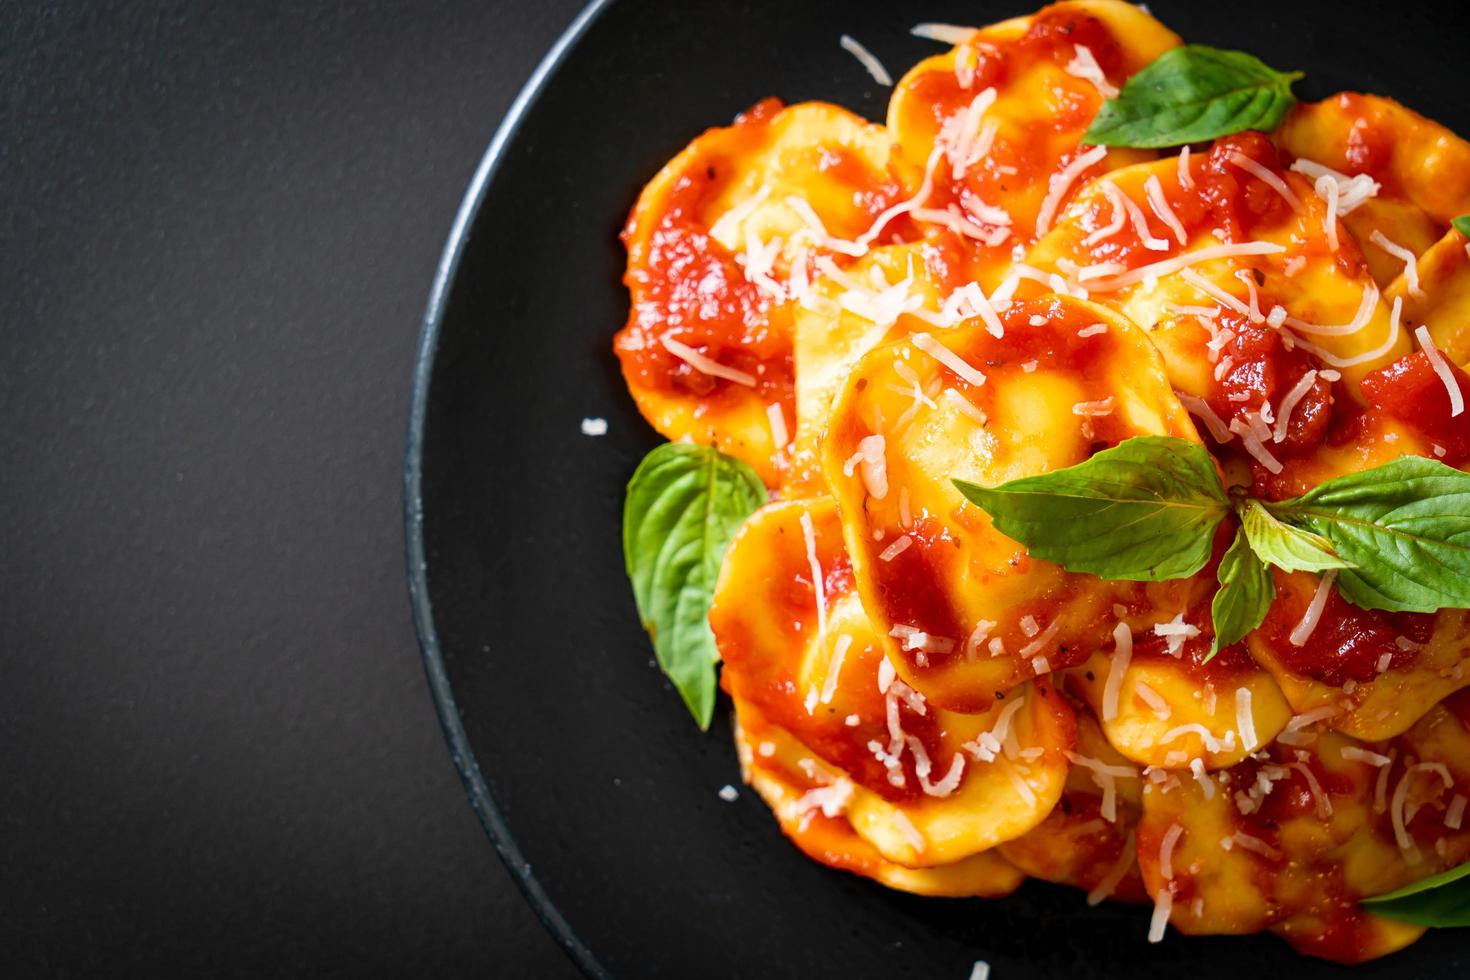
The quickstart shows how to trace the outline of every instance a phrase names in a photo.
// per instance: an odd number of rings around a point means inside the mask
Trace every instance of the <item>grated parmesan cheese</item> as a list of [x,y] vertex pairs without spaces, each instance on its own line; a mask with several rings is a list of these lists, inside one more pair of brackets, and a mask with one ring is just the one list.
[[1182,405],[1193,415],[1201,419],[1214,439],[1219,443],[1228,443],[1233,437],[1231,431],[1224,421],[1203,399],[1181,392],[1176,391],[1175,393]]
[[1329,591],[1337,575],[1337,569],[1329,569],[1320,579],[1316,591],[1301,620],[1289,635],[1289,641],[1295,646],[1299,647],[1303,646],[1315,630],[1319,622],[1327,600]]
[[863,66],[878,84],[890,88],[893,84],[893,79],[881,62],[865,47],[850,35],[843,34],[840,39],[840,44],[842,48],[853,55]]
[[875,434],[866,437],[859,442],[858,448],[861,459],[857,465],[860,476],[869,495],[878,500],[884,499],[888,492],[888,487],[885,452],[885,438],[880,434]]
[[1202,263],[1224,258],[1275,254],[1286,251],[1285,246],[1263,241],[1253,241],[1209,246],[1136,268],[1111,279],[1090,283],[1089,288],[1095,292],[1112,292],[1151,279],[1155,279]]
[[1272,188],[1299,214],[1303,209],[1302,202],[1282,178],[1253,159],[1237,151],[1232,151],[1227,158],[1229,162],[1254,176]]
[[1463,816],[1467,802],[1466,797],[1457,793],[1452,799],[1446,811],[1444,818],[1444,825],[1451,830],[1457,830],[1461,829]]
[[1110,661],[1109,670],[1105,683],[1102,704],[1102,721],[1111,721],[1117,717],[1120,689],[1132,655],[1132,631],[1126,623],[1121,622],[1116,625],[1113,635],[1115,643],[1115,652]]
[[1435,372],[1444,385],[1449,396],[1451,417],[1457,417],[1465,411],[1464,395],[1447,361],[1434,343],[1425,325],[1420,325],[1415,329],[1414,334]]
[[1288,432],[1291,416],[1297,405],[1314,386],[1318,375],[1315,370],[1308,370],[1299,380],[1283,399],[1273,434],[1273,441],[1279,443],[1284,440]]
[[1171,710],[1166,699],[1142,681],[1138,681],[1134,686],[1135,693],[1153,712],[1158,719],[1162,721],[1171,718]]
[[1167,200],[1161,183],[1157,175],[1151,175],[1145,183],[1146,197],[1152,211],[1172,232],[1181,246],[1187,243],[1187,235],[1183,226]]
[[833,652],[828,664],[820,697],[820,704],[830,704],[835,692],[845,656],[853,641],[851,636],[845,633],[838,636]]
[[606,434],[608,430],[608,424],[606,418],[594,417],[582,418],[581,425],[581,431],[583,435],[594,437],[602,436]]
[[977,32],[977,28],[939,23],[921,23],[913,26],[909,31],[913,36],[954,45],[962,44],[970,40]]
[[1065,72],[1090,83],[1095,87],[1103,99],[1112,99],[1120,92],[1117,87],[1108,82],[1092,51],[1084,45],[1074,44],[1074,57],[1064,67]]
[[753,375],[725,366],[666,334],[661,339],[661,343],[667,351],[701,373],[750,387],[754,387],[756,379]]
[[927,333],[917,333],[911,339],[914,346],[928,354],[966,383],[977,387],[984,384],[986,380],[985,375],[973,367]]
[[1155,908],[1151,918],[1148,939],[1149,943],[1158,943],[1162,940],[1166,930],[1172,910],[1173,895],[1170,889],[1166,887],[1159,890],[1155,896]]
[[1176,822],[1169,827],[1161,841],[1159,855],[1159,871],[1165,882],[1173,879],[1172,858],[1173,850],[1184,830],[1183,826]]
[[879,556],[880,561],[890,562],[900,555],[912,545],[912,538],[906,534],[901,536],[885,549]]
[[1136,846],[1134,833],[1131,829],[1127,835],[1118,859],[1094,889],[1088,893],[1086,900],[1089,906],[1096,906],[1113,894],[1117,887],[1133,866],[1136,858]]
[[1380,230],[1375,229],[1368,240],[1381,249],[1404,263],[1404,272],[1408,293],[1415,298],[1422,298],[1425,294],[1420,287],[1416,256],[1413,251],[1389,240]]
[[1102,161],[1107,156],[1107,147],[1097,146],[1079,155],[1072,160],[1060,171],[1052,175],[1048,183],[1048,191],[1041,204],[1036,223],[1036,236],[1041,237],[1050,229],[1052,221],[1066,195],[1079,176],[1088,168]]

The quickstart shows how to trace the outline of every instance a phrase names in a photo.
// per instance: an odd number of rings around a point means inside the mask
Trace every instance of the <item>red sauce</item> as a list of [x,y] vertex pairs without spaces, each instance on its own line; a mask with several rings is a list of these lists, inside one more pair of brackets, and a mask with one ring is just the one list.
[[630,263],[625,280],[633,299],[629,321],[614,342],[628,382],[640,388],[685,393],[703,397],[734,388],[742,398],[750,392],[745,386],[700,372],[664,348],[661,340],[667,335],[727,367],[746,372],[756,378],[755,390],[764,400],[790,399],[794,384],[790,322],[773,323],[770,303],[745,277],[732,254],[697,226],[698,208],[720,178],[714,166],[705,171],[680,177],[671,192],[666,209],[642,254]]
[[[1362,391],[1370,406],[1414,428],[1446,451],[1442,461],[1457,467],[1470,459],[1470,414],[1451,416],[1451,404],[1448,390],[1425,353],[1416,351],[1368,374],[1361,383]],[[1470,377],[1453,364],[1448,364],[1466,406],[1470,404]]]
[[[1220,351],[1220,362],[1229,359],[1229,367],[1216,383],[1207,400],[1214,411],[1228,424],[1236,418],[1244,422],[1247,414],[1259,412],[1267,402],[1278,412],[1285,397],[1308,372],[1318,367],[1314,358],[1301,347],[1288,351],[1277,333],[1261,325],[1253,325],[1244,317],[1227,310],[1219,318],[1220,327],[1233,331],[1234,337]],[[1332,417],[1333,396],[1331,383],[1318,378],[1293,408],[1283,442],[1271,442],[1267,448],[1278,458],[1300,454],[1315,448],[1325,439]]]
[[[1363,609],[1344,600],[1335,588],[1330,589],[1318,625],[1301,647],[1290,642],[1290,634],[1301,620],[1315,591],[1289,586],[1287,577],[1275,571],[1279,593],[1259,631],[1277,660],[1289,671],[1337,687],[1350,680],[1362,683],[1377,678],[1379,659],[1388,654],[1390,670],[1410,666],[1419,656],[1414,646],[1406,649],[1397,642],[1401,636],[1415,644],[1426,643],[1433,629],[1434,613],[1400,613]],[[1298,576],[1298,585],[1308,576]]]
[[968,634],[940,582],[953,579],[952,569],[960,556],[960,542],[941,524],[930,516],[917,517],[909,534],[912,544],[889,562],[877,561],[872,563],[874,576],[884,611],[892,622],[915,627],[934,636],[956,640],[956,650],[944,658],[936,653],[925,654],[931,667],[950,658],[963,655],[962,646]]
[[1194,176],[1197,194],[1208,213],[1205,221],[1223,232],[1226,241],[1248,241],[1255,237],[1253,233],[1258,224],[1280,225],[1292,216],[1291,207],[1278,192],[1237,165],[1233,160],[1235,153],[1248,158],[1280,176],[1282,170],[1277,152],[1267,136],[1258,132],[1246,131],[1216,140],[1205,156],[1204,165]]
[[1081,45],[1090,49],[1105,75],[1116,78],[1131,66],[1125,65],[1126,54],[1122,46],[1103,21],[1083,11],[1065,4],[1057,4],[1040,11],[1035,15],[1026,33],[1017,43],[1016,49],[1038,59],[1069,61],[1075,56],[1075,45]]

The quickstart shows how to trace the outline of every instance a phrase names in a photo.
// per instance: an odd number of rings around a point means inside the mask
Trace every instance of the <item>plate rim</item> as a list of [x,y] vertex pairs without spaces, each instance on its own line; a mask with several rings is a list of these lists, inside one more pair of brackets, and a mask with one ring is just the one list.
[[427,680],[443,736],[469,802],[491,844],[531,909],[568,957],[585,975],[602,980],[612,976],[575,932],[537,878],[509,828],[480,769],[457,706],[436,629],[428,588],[422,500],[422,467],[426,414],[441,325],[471,225],[527,112],[578,41],[613,0],[590,0],[547,50],[506,111],[478,165],[463,196],[435,271],[415,353],[402,473],[406,573],[413,622]]

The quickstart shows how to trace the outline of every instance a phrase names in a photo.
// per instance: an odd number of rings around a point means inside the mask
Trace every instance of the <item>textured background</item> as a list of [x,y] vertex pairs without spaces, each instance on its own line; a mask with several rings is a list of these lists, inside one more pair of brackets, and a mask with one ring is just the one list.
[[15,975],[285,976],[290,975],[573,975],[509,882],[463,798],[427,696],[402,584],[399,470],[412,355],[429,281],[463,190],[502,113],[538,59],[580,7],[579,0],[383,0],[345,5],[114,3],[0,5],[0,402],[0,974]]

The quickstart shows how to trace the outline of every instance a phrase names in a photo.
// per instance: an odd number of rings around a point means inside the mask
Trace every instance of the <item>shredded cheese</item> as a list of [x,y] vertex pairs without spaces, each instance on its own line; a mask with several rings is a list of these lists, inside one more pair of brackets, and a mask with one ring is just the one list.
[[986,380],[985,375],[976,369],[927,333],[916,333],[911,339],[914,346],[929,355],[964,381],[973,386],[982,386]]
[[1425,325],[1420,325],[1415,330],[1414,334],[1435,372],[1445,387],[1449,397],[1451,417],[1457,417],[1465,411],[1464,394],[1448,362],[1436,346]]
[[1308,370],[1298,381],[1283,399],[1273,433],[1273,441],[1279,443],[1283,441],[1288,433],[1291,416],[1297,405],[1314,387],[1318,375],[1315,370]]
[[1451,830],[1460,830],[1467,802],[1466,797],[1457,793],[1452,799],[1445,813],[1444,820],[1444,825]]
[[922,23],[914,25],[909,32],[914,36],[947,44],[956,45],[969,41],[977,32],[978,28],[939,23]]
[[1072,160],[1060,171],[1052,175],[1048,184],[1048,191],[1041,204],[1036,223],[1036,236],[1041,237],[1050,229],[1052,221],[1066,195],[1082,172],[1103,160],[1107,154],[1107,147],[1097,146],[1079,155]]
[[[1252,426],[1238,417],[1230,421],[1229,427],[1230,431],[1240,436],[1244,448],[1271,473],[1278,474],[1282,471],[1283,465],[1265,446],[1261,434]],[[1228,357],[1222,364],[1230,363]],[[1260,422],[1258,415],[1254,421]],[[1269,430],[1266,435],[1270,435]]]
[[955,389],[946,388],[941,397],[962,414],[968,417],[978,425],[985,426],[988,420],[984,413]]
[[1144,682],[1140,681],[1135,684],[1135,693],[1153,712],[1160,721],[1167,720],[1171,717],[1171,710],[1166,699]]
[[1089,283],[1089,289],[1095,292],[1112,292],[1151,279],[1155,279],[1196,265],[1222,258],[1275,254],[1286,251],[1285,246],[1263,241],[1253,241],[1208,246],[1150,264],[1138,267],[1111,279]]
[[1131,829],[1127,835],[1123,847],[1117,860],[1104,877],[1093,890],[1088,893],[1086,900],[1089,906],[1095,906],[1110,897],[1135,863],[1136,855],[1136,847],[1134,834]]
[[1101,184],[1102,190],[1115,207],[1120,207],[1130,220],[1141,243],[1147,249],[1153,251],[1166,251],[1169,243],[1164,239],[1153,236],[1142,210],[1138,205],[1110,180],[1103,180]]
[[1063,68],[1067,73],[1092,84],[1104,99],[1110,99],[1116,96],[1120,90],[1107,80],[1092,51],[1084,45],[1074,44],[1074,58]]
[[1158,891],[1155,895],[1155,905],[1148,934],[1148,942],[1153,943],[1161,942],[1166,930],[1172,910],[1173,895],[1170,889],[1166,886]]
[[1301,620],[1289,635],[1289,641],[1295,646],[1300,647],[1305,644],[1317,627],[1326,604],[1329,592],[1337,575],[1337,569],[1330,569],[1320,578],[1316,591]]
[[1272,188],[1299,214],[1303,209],[1302,202],[1282,178],[1251,158],[1238,151],[1232,151],[1227,158],[1230,163],[1251,174]]
[[885,451],[885,438],[879,433],[862,438],[858,446],[860,461],[857,465],[860,476],[869,495],[876,499],[884,499],[888,492],[888,486]]
[[1176,822],[1169,827],[1161,841],[1159,855],[1159,871],[1164,880],[1168,881],[1173,879],[1172,857],[1173,851],[1184,829],[1182,825]]
[[1115,650],[1110,662],[1104,689],[1102,704],[1102,721],[1112,721],[1117,717],[1119,696],[1123,679],[1128,667],[1132,654],[1132,635],[1130,627],[1125,622],[1118,622],[1114,631]]
[[701,373],[750,387],[754,387],[756,380],[753,375],[721,364],[687,345],[674,339],[668,335],[661,337],[662,346],[670,353]]
[[1174,392],[1181,403],[1189,412],[1202,420],[1212,436],[1219,443],[1228,443],[1233,437],[1231,431],[1224,421],[1203,399],[1183,392]]
[[1187,234],[1182,224],[1168,202],[1161,183],[1157,175],[1151,175],[1145,183],[1146,197],[1153,212],[1174,234],[1178,243],[1183,246],[1187,241]]
[[840,39],[840,44],[842,48],[853,55],[863,66],[878,84],[887,87],[891,87],[893,83],[892,77],[879,60],[859,42],[849,35],[843,34]]
[[1323,197],[1322,179],[1326,178],[1336,186],[1338,204],[1337,213],[1346,215],[1377,195],[1382,186],[1366,174],[1350,176],[1306,158],[1298,158],[1289,168],[1314,181],[1314,192]]
[[[1380,346],[1352,357],[1341,357],[1313,343],[1294,335],[1289,335],[1294,344],[1312,353],[1325,362],[1335,367],[1350,367],[1377,359],[1390,351],[1398,342],[1400,331],[1400,319],[1402,311],[1402,297],[1395,297],[1390,312],[1390,334]],[[1364,289],[1372,291],[1375,303],[1377,298],[1377,289],[1370,281]],[[1300,327],[1301,323],[1293,324],[1292,318],[1288,317],[1285,325]],[[1328,333],[1329,328],[1318,328],[1317,332]],[[1363,322],[1367,322],[1366,316]]]
[[827,624],[827,607],[825,591],[825,583],[817,553],[813,523],[809,513],[803,512],[800,517],[807,558],[809,564],[818,615],[818,644],[825,644]]
[[1420,288],[1416,254],[1413,251],[1389,240],[1380,230],[1375,229],[1368,240],[1381,249],[1404,263],[1404,272],[1408,293],[1415,298],[1422,298],[1425,292]]
[[900,555],[912,545],[912,538],[906,534],[901,536],[886,548],[879,556],[880,561],[890,562]]
[[849,635],[844,633],[838,636],[832,655],[829,661],[819,701],[823,704],[830,704],[834,695],[845,656],[854,639]]

